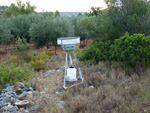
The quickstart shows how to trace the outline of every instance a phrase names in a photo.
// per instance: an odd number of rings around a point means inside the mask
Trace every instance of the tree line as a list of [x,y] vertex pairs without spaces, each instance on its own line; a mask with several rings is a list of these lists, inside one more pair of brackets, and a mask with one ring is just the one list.
[[[16,39],[17,36],[24,38],[28,41],[32,40],[37,48],[45,46],[49,47],[52,45],[57,46],[56,41],[58,37],[73,36],[79,36],[83,39],[88,38],[93,38],[93,42],[91,46],[87,48],[79,55],[83,57],[81,59],[91,60],[95,57],[95,62],[99,62],[101,60],[105,61],[117,59],[109,56],[112,56],[111,49],[116,40],[125,35],[127,31],[130,35],[137,36],[133,34],[143,34],[146,36],[150,36],[150,0],[118,0],[121,2],[121,6],[116,4],[117,0],[105,0],[106,5],[107,3],[107,8],[102,10],[100,7],[91,7],[90,12],[83,15],[79,14],[78,16],[66,17],[61,17],[58,11],[54,12],[45,12],[39,13],[35,12],[36,6],[31,6],[28,1],[26,4],[19,1],[18,0],[17,5],[13,4],[5,11],[0,19],[0,44],[11,41],[11,40]],[[128,52],[127,54],[123,57],[128,57]],[[124,60],[124,58],[120,60]],[[131,36],[126,36],[129,37]],[[143,42],[146,43],[148,42]]]
[[[84,30],[86,31],[94,38],[93,42],[90,46],[85,48],[78,56],[81,60],[88,60],[93,61],[94,58],[94,63],[98,63],[100,61],[111,61],[109,62],[115,61],[120,62],[126,65],[131,66],[135,66],[135,65],[140,63],[148,65],[150,65],[150,33],[150,1],[148,0],[118,0],[121,2],[121,6],[116,4],[117,0],[105,0],[107,7],[105,10],[99,10],[99,8],[93,8],[91,9],[91,13],[85,18],[85,17],[81,19],[85,22],[86,29]],[[87,17],[88,19],[93,26],[93,27],[88,26],[88,22],[86,19]]]
[[80,16],[74,17],[76,16],[68,17],[61,17],[59,11],[54,12],[56,13],[50,12],[44,12],[38,13],[35,11],[36,7],[31,5],[29,2],[23,3],[22,2],[18,0],[17,3],[17,5],[13,4],[11,4],[9,8],[3,12],[3,13],[0,19],[0,44],[13,40],[17,39],[17,35],[18,36],[21,38],[25,38],[28,42],[32,40],[37,48],[39,48],[45,46],[48,48],[52,45],[56,47],[57,45],[56,41],[58,37],[73,36],[82,36],[84,40],[85,35],[82,28],[81,30],[77,24],[77,21],[82,17],[82,13]]

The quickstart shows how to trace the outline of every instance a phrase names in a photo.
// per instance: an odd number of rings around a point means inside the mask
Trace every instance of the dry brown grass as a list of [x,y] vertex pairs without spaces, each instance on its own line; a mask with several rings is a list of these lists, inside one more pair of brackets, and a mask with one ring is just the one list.
[[[86,84],[77,86],[70,89],[66,90],[63,91],[64,94],[60,97],[56,95],[56,90],[58,86],[62,86],[64,73],[63,71],[58,73],[58,72],[53,74],[53,76],[49,76],[48,78],[44,78],[38,81],[38,90],[40,90],[42,95],[41,99],[37,105],[41,103],[44,103],[36,110],[40,113],[138,113],[142,112],[149,113],[150,111],[150,76],[149,72],[150,72],[148,69],[143,69],[140,67],[140,71],[136,71],[134,72],[131,68],[129,73],[126,71],[130,70],[128,69],[108,64],[110,63],[102,63],[102,62],[97,65],[93,65],[89,67],[88,67],[83,64],[80,65],[82,65],[83,77],[85,78]],[[56,103],[60,100],[61,100],[65,102],[65,103],[63,108],[59,108]],[[57,58],[56,64],[55,66],[59,65],[62,60],[64,60],[62,56],[58,56],[62,58]],[[44,88],[46,88],[44,94],[42,94],[42,92]],[[90,86],[94,86],[94,88],[89,88]]]

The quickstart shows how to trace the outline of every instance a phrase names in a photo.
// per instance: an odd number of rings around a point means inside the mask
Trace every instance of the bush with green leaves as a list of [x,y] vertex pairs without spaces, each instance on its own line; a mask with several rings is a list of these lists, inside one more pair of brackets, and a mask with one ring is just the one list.
[[0,92],[1,90],[5,85],[5,84],[9,83],[10,85],[14,85],[14,83],[19,82],[17,81],[24,82],[26,84],[30,84],[27,82],[29,82],[31,78],[34,73],[34,71],[27,66],[26,65],[22,66],[18,66],[16,65],[18,64],[14,63],[9,64],[5,62],[4,63],[0,63]]
[[129,35],[129,33],[126,33],[125,35],[120,38],[115,40],[113,45],[111,45],[111,51],[110,49],[111,55],[110,59],[113,61],[122,62],[128,65],[133,66],[134,66],[139,63],[141,64],[141,63],[143,64],[150,65],[150,36],[146,36],[143,34],[137,34]]
[[50,60],[50,58],[52,54],[51,52],[45,51],[44,52],[37,54],[33,54],[31,55],[31,59],[30,63],[31,67],[37,71],[42,70],[44,70],[46,67],[46,62],[49,58]]
[[91,45],[86,47],[81,53],[77,53],[77,57],[81,60],[83,61],[85,60],[92,61],[94,58],[94,63],[98,63],[100,61],[107,61],[110,55],[110,47],[112,46],[109,46],[113,43],[111,42],[113,41],[107,40],[104,38],[101,39],[93,41]]
[[26,39],[23,38],[22,40],[18,35],[16,42],[17,43],[17,47],[11,47],[12,52],[17,55],[18,59],[18,60],[23,61],[29,61],[30,60],[29,57],[28,53],[29,51],[29,46],[26,40]]

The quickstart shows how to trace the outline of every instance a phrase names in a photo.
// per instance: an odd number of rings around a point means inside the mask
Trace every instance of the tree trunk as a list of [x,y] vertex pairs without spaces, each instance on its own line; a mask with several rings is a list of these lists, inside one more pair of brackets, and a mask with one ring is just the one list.
[[46,44],[47,49],[49,49],[49,43]]
[[57,46],[55,46],[55,56],[56,54]]

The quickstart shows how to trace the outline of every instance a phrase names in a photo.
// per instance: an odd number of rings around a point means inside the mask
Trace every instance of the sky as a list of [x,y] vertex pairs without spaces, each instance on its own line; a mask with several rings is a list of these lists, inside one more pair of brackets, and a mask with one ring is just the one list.
[[[53,11],[59,10],[57,11],[61,12],[70,11],[68,12],[75,11],[86,12],[90,10],[91,6],[98,7],[106,7],[105,2],[104,4],[104,0],[22,0],[22,2],[30,1],[31,5],[33,5],[37,7],[36,11],[38,12]],[[10,6],[11,3],[16,3],[16,1],[14,0],[0,0],[0,6],[5,5]]]

